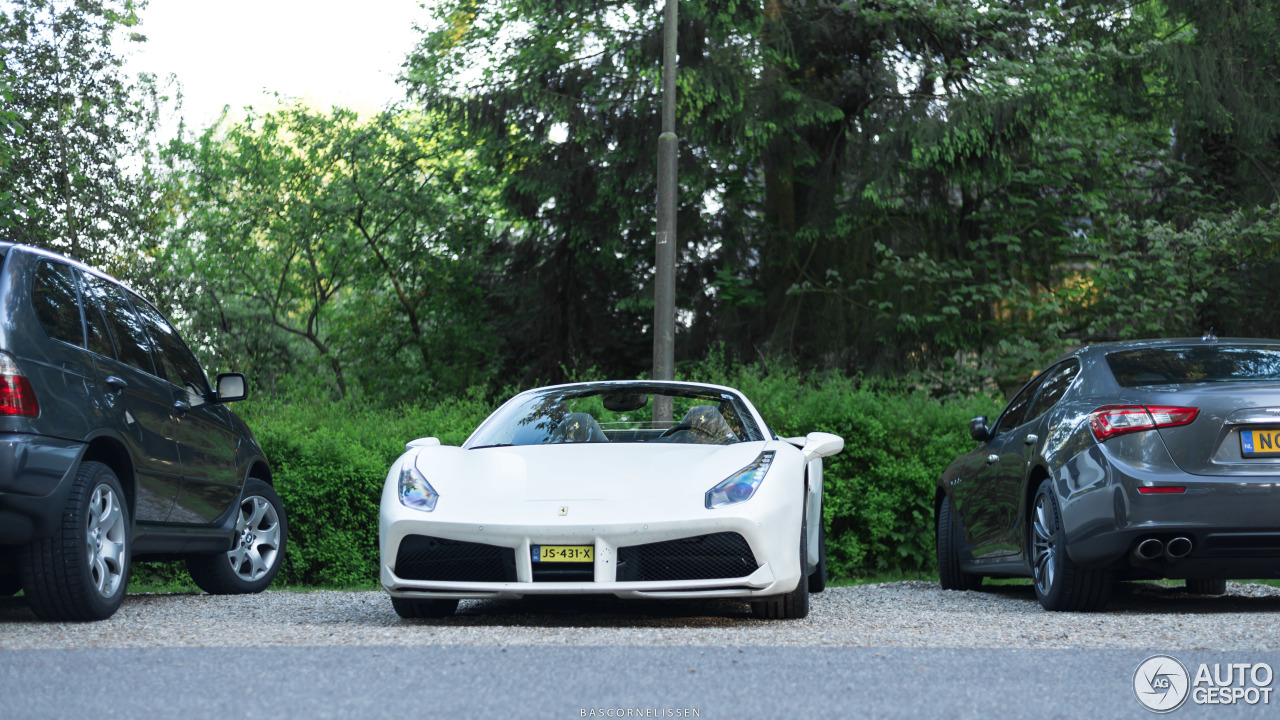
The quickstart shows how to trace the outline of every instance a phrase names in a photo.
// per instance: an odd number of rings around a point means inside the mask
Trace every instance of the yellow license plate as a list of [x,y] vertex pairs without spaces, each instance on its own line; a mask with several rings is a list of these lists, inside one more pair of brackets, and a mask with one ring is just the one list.
[[1242,455],[1246,457],[1257,456],[1280,455],[1280,430],[1247,430],[1241,432],[1242,450]]
[[533,562],[565,562],[588,563],[594,561],[594,546],[581,546],[535,545],[531,548]]

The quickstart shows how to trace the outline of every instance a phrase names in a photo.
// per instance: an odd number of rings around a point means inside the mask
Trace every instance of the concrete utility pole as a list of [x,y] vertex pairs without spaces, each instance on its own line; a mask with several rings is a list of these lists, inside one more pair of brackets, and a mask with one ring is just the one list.
[[[663,84],[662,129],[658,145],[656,268],[654,307],[654,356],[653,379],[670,381],[674,377],[675,288],[677,180],[677,157],[678,139],[675,133],[676,72],[677,66],[677,0],[666,0],[663,36]],[[671,422],[673,413],[671,398],[654,397],[653,420]]]

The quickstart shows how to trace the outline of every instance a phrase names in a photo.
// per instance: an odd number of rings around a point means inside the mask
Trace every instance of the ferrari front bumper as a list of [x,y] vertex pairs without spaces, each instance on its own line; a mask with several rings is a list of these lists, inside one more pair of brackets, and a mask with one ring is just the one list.
[[[492,598],[513,599],[536,594],[611,594],[625,598],[689,598],[752,597],[774,595],[793,590],[799,581],[798,528],[791,532],[767,529],[771,526],[744,517],[727,515],[701,519],[695,524],[688,520],[600,525],[483,525],[426,521],[397,511],[398,518],[383,517],[380,582],[392,596],[408,598]],[[704,579],[618,580],[620,549],[668,541],[676,541],[718,533],[738,533],[749,545],[758,567],[743,576]],[[497,582],[409,579],[397,574],[395,565],[401,543],[410,535],[510,549],[514,555],[514,581]],[[591,580],[570,581],[536,581],[532,549],[536,545],[593,546],[594,560],[590,567]]]

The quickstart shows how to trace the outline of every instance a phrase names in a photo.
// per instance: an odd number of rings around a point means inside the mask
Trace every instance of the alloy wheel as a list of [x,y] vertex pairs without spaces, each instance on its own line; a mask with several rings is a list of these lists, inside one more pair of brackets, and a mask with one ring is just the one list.
[[281,532],[279,517],[275,508],[267,499],[260,496],[245,497],[241,504],[236,525],[236,546],[226,555],[234,572],[243,580],[252,582],[263,578],[276,562],[280,546]]
[[101,483],[92,492],[88,508],[86,527],[86,553],[91,582],[99,594],[107,598],[114,597],[119,590],[125,571],[126,532],[124,517],[118,498],[110,486]]
[[1053,586],[1057,569],[1056,526],[1055,518],[1050,498],[1042,493],[1036,499],[1032,523],[1033,535],[1033,561],[1034,581],[1037,589],[1042,596],[1047,595]]

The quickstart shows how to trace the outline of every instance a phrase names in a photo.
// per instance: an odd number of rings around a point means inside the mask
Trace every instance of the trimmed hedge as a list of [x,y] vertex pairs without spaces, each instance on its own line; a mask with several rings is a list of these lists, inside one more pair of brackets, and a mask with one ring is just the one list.
[[[845,437],[846,450],[825,463],[825,519],[828,525],[828,561],[831,578],[846,580],[874,573],[931,571],[933,567],[933,488],[935,479],[953,458],[973,447],[965,425],[970,417],[999,412],[997,401],[987,398],[940,402],[918,393],[869,388],[852,378],[803,379],[792,371],[747,369],[713,371],[697,379],[738,387],[755,403],[775,431],[783,437],[825,430]],[[311,585],[346,586],[377,582],[377,513],[382,483],[392,461],[403,452],[406,440],[433,434],[446,444],[460,444],[494,406],[477,391],[439,404],[382,409],[357,403],[307,399],[268,399],[244,404],[239,409],[250,424],[273,465],[275,486],[285,503],[290,523],[290,547],[282,575],[287,582]]]
[[285,505],[289,526],[289,546],[281,577],[288,583],[331,586],[365,585],[378,580],[378,508],[382,486],[391,463],[404,451],[407,440],[435,434],[445,444],[459,445],[493,409],[478,392],[429,406],[403,406],[387,409],[351,402],[292,398],[259,400],[236,407],[253,430],[272,466],[274,486]]

